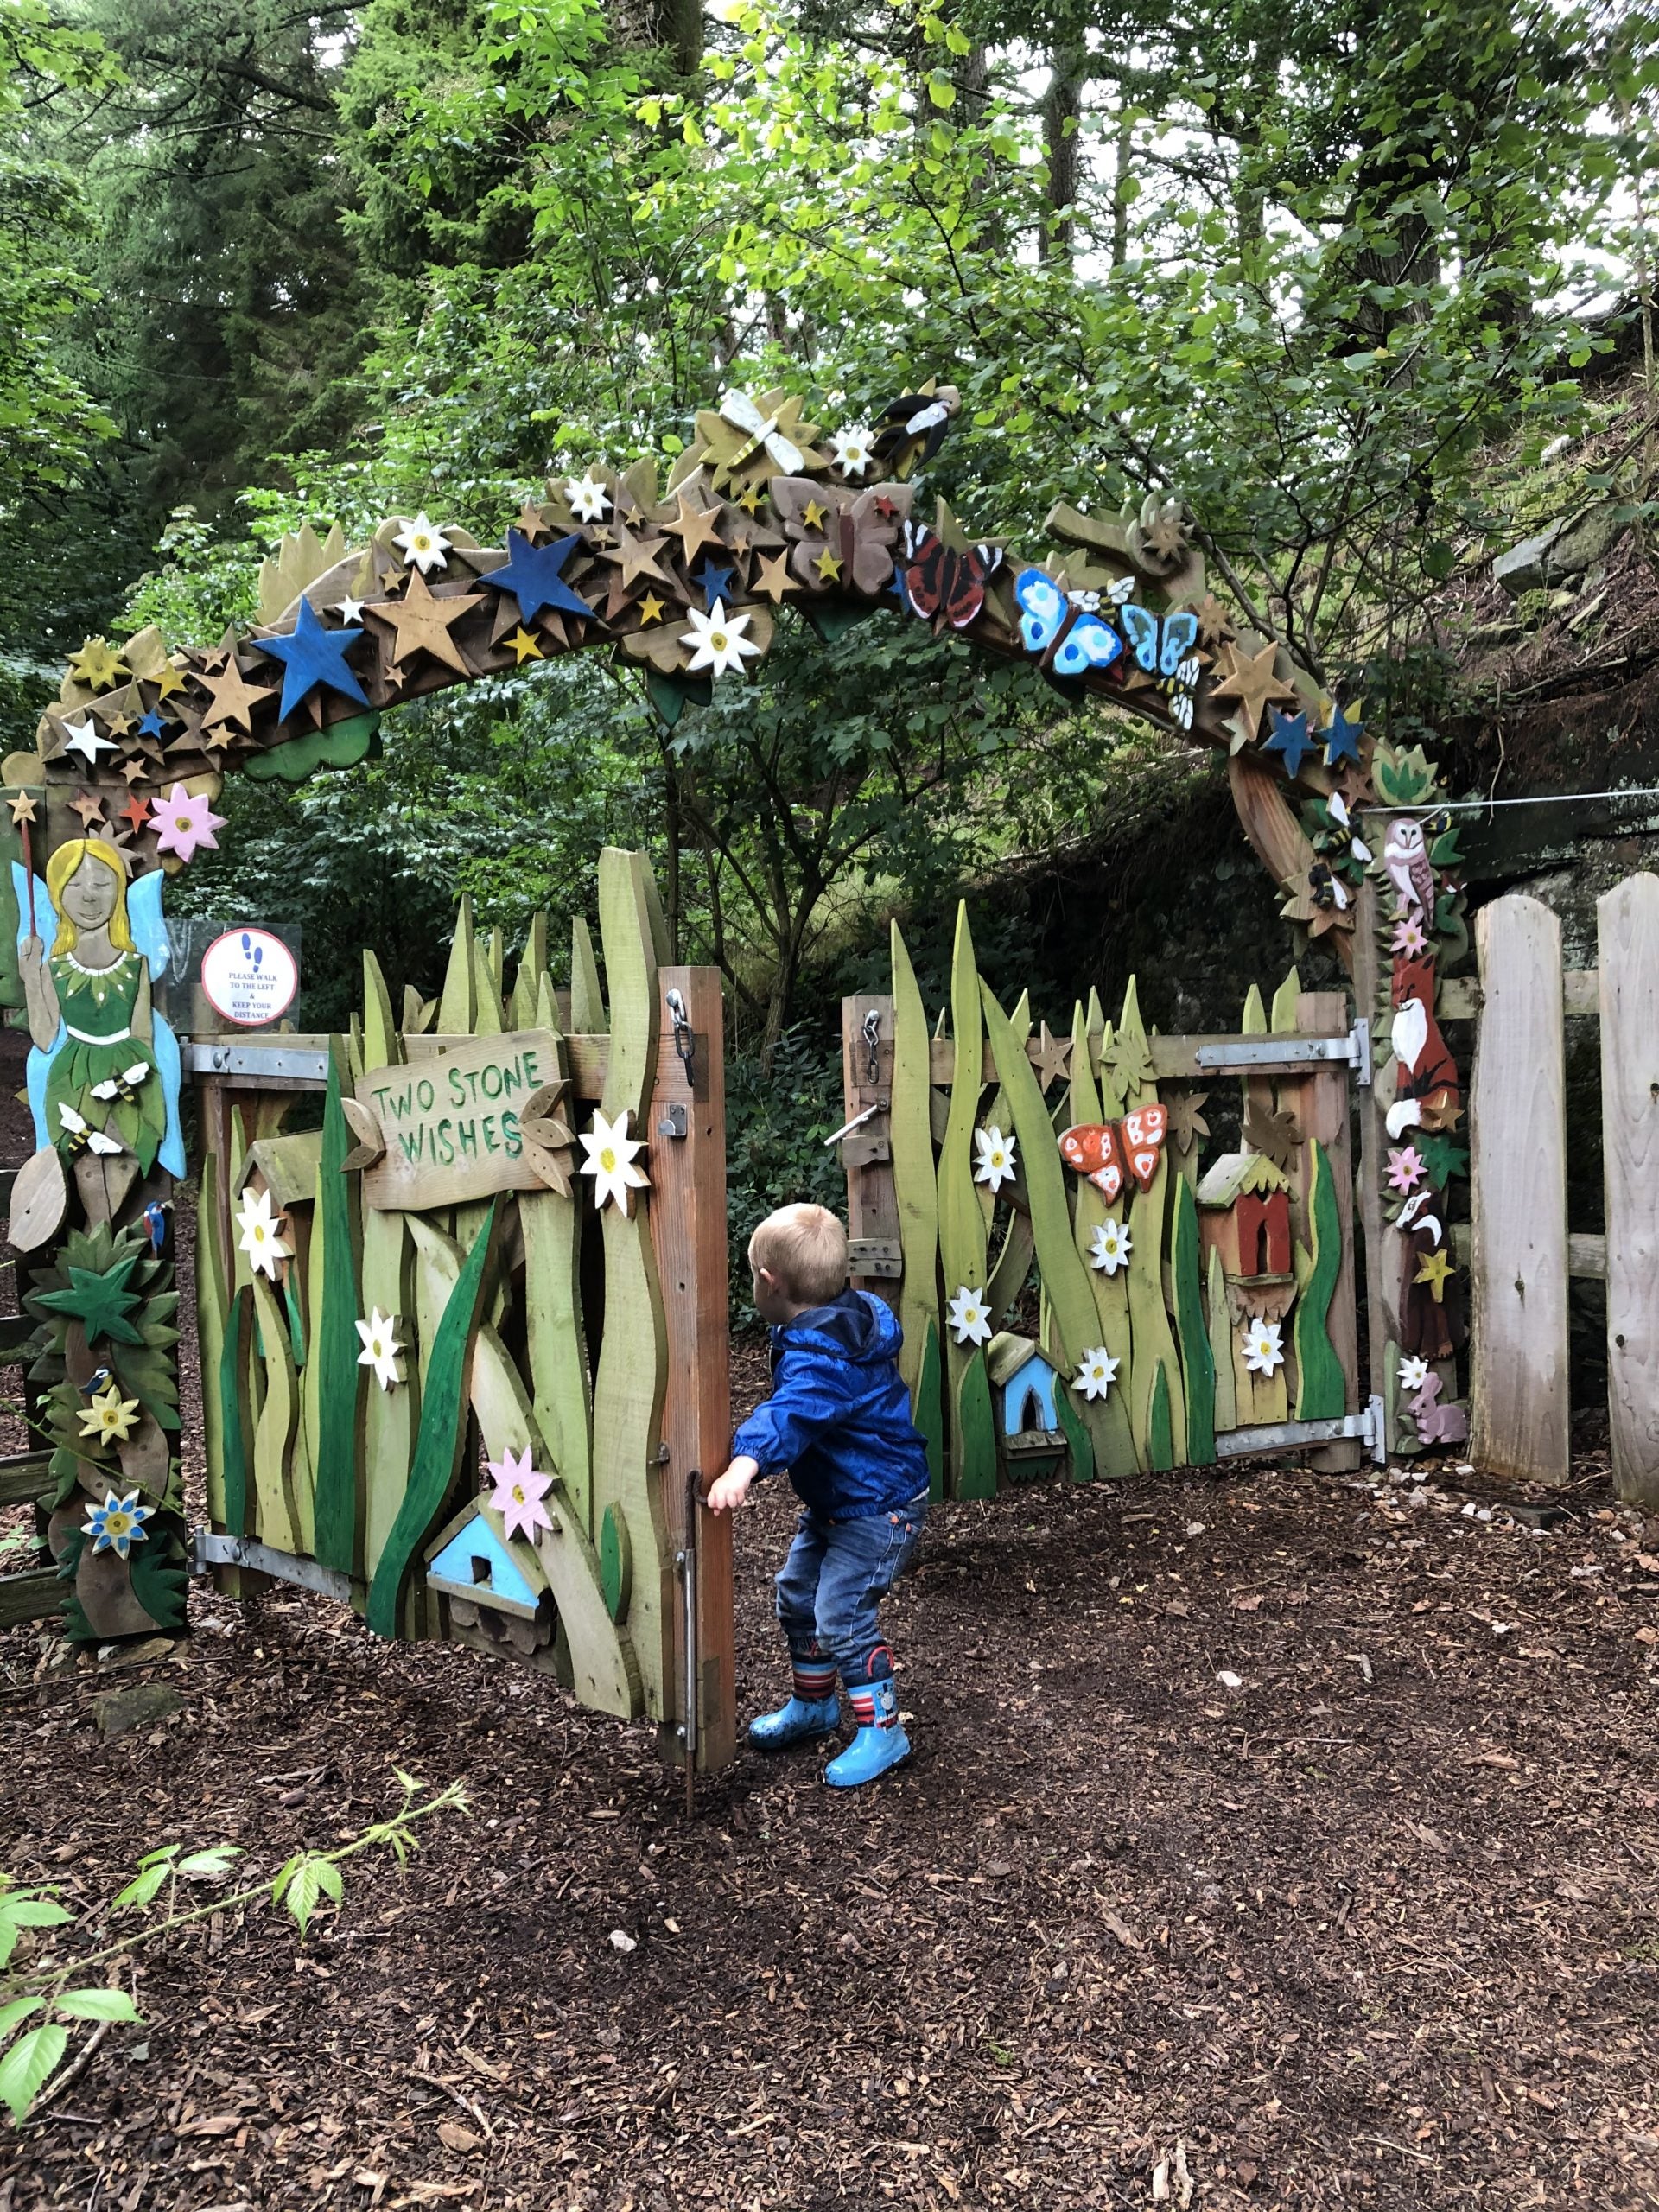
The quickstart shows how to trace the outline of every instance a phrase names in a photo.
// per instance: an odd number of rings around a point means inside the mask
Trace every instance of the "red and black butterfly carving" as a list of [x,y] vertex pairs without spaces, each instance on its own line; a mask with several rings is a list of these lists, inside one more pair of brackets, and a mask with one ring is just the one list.
[[908,522],[906,526],[907,561],[900,571],[902,585],[912,607],[925,618],[938,618],[958,629],[970,625],[983,607],[986,588],[1002,562],[1001,549],[984,543],[960,550],[946,545],[934,529]]
[[1130,1178],[1141,1192],[1148,1192],[1156,1176],[1169,1127],[1168,1109],[1159,1103],[1129,1111],[1120,1122],[1073,1126],[1061,1135],[1060,1147],[1065,1161],[1098,1188],[1109,1205],[1123,1193]]

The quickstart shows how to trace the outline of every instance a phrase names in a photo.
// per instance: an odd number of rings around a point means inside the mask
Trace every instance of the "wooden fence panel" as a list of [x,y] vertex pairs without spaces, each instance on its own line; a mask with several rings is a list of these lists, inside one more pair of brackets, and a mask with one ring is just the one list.
[[1475,925],[1484,1001],[1470,1098],[1472,1202],[1471,1452],[1476,1464],[1487,1471],[1525,1480],[1565,1482],[1569,1463],[1567,1253],[1562,969],[1559,921],[1541,902],[1517,893],[1483,908]]
[[1628,880],[1599,901],[1602,1101],[1606,1228],[1605,1251],[1610,1428],[1612,1473],[1619,1496],[1659,1504],[1659,876],[1645,873]]

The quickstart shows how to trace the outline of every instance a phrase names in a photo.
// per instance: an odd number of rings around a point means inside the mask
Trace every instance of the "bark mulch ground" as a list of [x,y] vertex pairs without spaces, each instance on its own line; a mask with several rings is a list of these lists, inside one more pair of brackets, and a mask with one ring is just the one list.
[[[100,1736],[91,1701],[113,1675],[45,1673],[33,1631],[0,1638],[1,1862],[89,1913],[162,1841],[239,1842],[255,1870],[347,1835],[395,1802],[394,1763],[435,1784],[464,1777],[474,1810],[433,1823],[407,1871],[361,1858],[304,1944],[273,1911],[213,1921],[137,1957],[143,2030],[119,2029],[48,2112],[0,2146],[0,2209],[75,2205],[96,2212],[454,2204],[467,2212],[912,2206],[1659,2206],[1657,1696],[1659,1530],[1610,1505],[1592,1467],[1555,1525],[1538,1532],[1453,1496],[1281,1471],[1031,1493],[940,1512],[891,1613],[917,1756],[874,1789],[840,1798],[819,1785],[820,1751],[769,1763],[747,1753],[686,1822],[645,1733],[580,1713],[551,1685],[457,1649],[385,1647],[320,1600],[197,1599],[194,1642],[149,1671],[177,1688],[183,1709],[145,1732]],[[787,1500],[772,1496],[739,1523],[741,1697],[747,1713],[779,1690],[766,1582],[787,1537]]]

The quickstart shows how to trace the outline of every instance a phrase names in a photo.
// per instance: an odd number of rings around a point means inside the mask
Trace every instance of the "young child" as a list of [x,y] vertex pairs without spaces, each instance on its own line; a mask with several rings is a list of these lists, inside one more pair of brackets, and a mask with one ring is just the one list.
[[789,1556],[776,1579],[777,1613],[791,1653],[794,1693],[782,1707],[751,1722],[750,1741],[773,1751],[832,1733],[838,1725],[837,1670],[844,1681],[859,1728],[851,1745],[827,1765],[824,1780],[838,1789],[865,1783],[907,1757],[912,1747],[899,1721],[891,1651],[877,1627],[877,1605],[914,1554],[930,1496],[928,1461],[895,1361],[902,1334],[893,1312],[877,1298],[849,1287],[846,1234],[839,1219],[823,1207],[800,1203],[773,1212],[755,1230],[748,1249],[757,1311],[770,1325],[773,1393],[735,1433],[732,1462],[707,1494],[711,1511],[741,1506],[753,1483],[786,1469],[804,1506]]

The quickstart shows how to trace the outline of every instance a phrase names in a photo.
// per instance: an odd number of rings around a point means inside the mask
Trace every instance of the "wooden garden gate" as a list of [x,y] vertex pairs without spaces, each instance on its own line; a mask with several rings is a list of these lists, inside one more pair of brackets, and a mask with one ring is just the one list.
[[[195,1264],[210,1523],[194,1536],[195,1560],[238,1586],[248,1573],[286,1580],[357,1608],[380,1634],[448,1637],[555,1674],[588,1706],[658,1722],[669,1758],[712,1768],[733,1755],[734,1720],[729,1522],[699,1513],[697,1481],[723,1464],[729,1437],[722,1011],[718,971],[668,964],[655,894],[641,855],[607,852],[601,861],[601,914],[608,1009],[585,925],[576,922],[571,991],[553,990],[543,924],[533,928],[511,992],[504,992],[499,944],[477,944],[464,906],[441,996],[424,1004],[411,992],[397,1021],[373,955],[365,954],[365,1009],[348,1035],[188,1039],[204,1140]],[[288,1130],[291,1109],[308,1096],[322,1098],[321,1127]]]
[[[893,992],[843,1001],[844,1126],[836,1135],[847,1169],[855,1280],[891,1299],[905,1325],[905,1369],[939,1495],[976,1497],[1065,1465],[1077,1481],[1275,1450],[1308,1449],[1328,1468],[1356,1467],[1363,1446],[1382,1456],[1381,1406],[1361,1397],[1355,1287],[1350,1085],[1370,1083],[1370,1033],[1340,994],[1303,994],[1294,970],[1267,1007],[1253,989],[1236,1036],[1147,1036],[1132,978],[1116,1027],[1092,995],[1057,1037],[1022,999],[1010,1016],[978,977],[964,909],[956,935],[949,1033],[931,1027],[899,929],[893,929]],[[1219,1127],[1228,1077],[1238,1082],[1237,1139],[1205,1166],[1206,1107]]]

